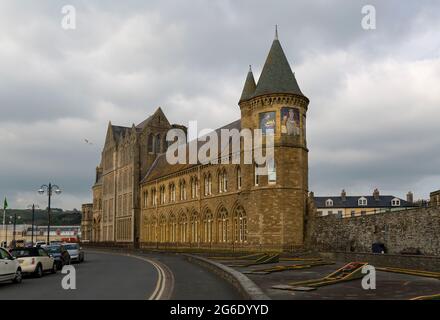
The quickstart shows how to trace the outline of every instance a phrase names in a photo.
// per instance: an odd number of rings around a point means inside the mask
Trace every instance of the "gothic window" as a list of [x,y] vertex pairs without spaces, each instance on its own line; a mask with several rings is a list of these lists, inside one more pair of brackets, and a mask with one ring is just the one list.
[[176,198],[176,192],[174,183],[173,182],[170,186],[170,202],[175,202]]
[[177,223],[175,215],[172,213],[169,218],[169,241],[172,242],[176,242],[177,240]]
[[187,237],[188,229],[188,223],[186,214],[182,213],[179,219],[179,232],[180,237],[179,241],[183,243],[188,241],[188,235]]
[[237,169],[237,189],[240,190],[242,186],[242,182],[241,169],[239,166]]
[[204,235],[204,242],[206,243],[210,243],[212,242],[213,226],[213,218],[212,214],[210,210],[207,210],[205,213],[203,221]]
[[199,240],[198,235],[199,225],[199,221],[197,212],[194,212],[191,217],[191,242],[193,243],[197,243]]
[[160,218],[159,225],[160,223],[159,229],[160,227],[160,242],[166,242],[166,219],[164,215],[163,214]]
[[160,153],[161,151],[161,138],[159,134],[156,137],[156,139],[154,145],[155,149],[155,153]]
[[224,170],[222,175],[223,183],[222,182],[223,187],[223,191],[226,192],[227,192],[228,184],[228,180],[226,170]]
[[258,186],[260,182],[260,178],[258,170],[259,166],[256,164],[254,167],[254,182],[255,186]]
[[148,149],[147,147],[148,151],[148,152],[153,153],[154,151],[154,135],[152,133],[148,135],[147,143]]
[[237,207],[234,213],[234,231],[235,242],[237,242],[242,243],[247,241],[247,220],[246,213],[243,208],[240,206],[238,207]]
[[223,207],[222,207],[219,212],[217,218],[217,234],[218,242],[223,243],[227,242],[228,240],[228,225],[229,223],[228,218],[228,214],[227,210]]

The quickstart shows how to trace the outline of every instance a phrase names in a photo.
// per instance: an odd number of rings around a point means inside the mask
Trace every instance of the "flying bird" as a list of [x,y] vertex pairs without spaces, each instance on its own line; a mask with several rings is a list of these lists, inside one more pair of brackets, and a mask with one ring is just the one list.
[[84,139],[85,143],[91,145],[92,145],[94,144],[87,139]]

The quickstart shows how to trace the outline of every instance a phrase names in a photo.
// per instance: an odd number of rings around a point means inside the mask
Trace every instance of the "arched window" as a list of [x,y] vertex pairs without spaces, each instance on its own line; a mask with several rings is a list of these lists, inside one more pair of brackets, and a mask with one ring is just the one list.
[[234,216],[234,232],[235,242],[237,242],[242,243],[247,241],[247,220],[246,213],[242,206],[240,206],[235,209]]
[[223,186],[223,191],[226,192],[227,192],[228,186],[228,180],[226,170],[224,170],[222,175],[223,183],[222,182]]
[[204,239],[203,239],[205,243],[211,243],[213,238],[212,239],[213,229],[213,217],[211,211],[208,209],[205,213],[203,220],[204,235]]
[[391,205],[394,207],[400,206],[401,203],[400,200],[401,199],[395,198],[393,200],[392,198]]
[[166,134],[164,134],[162,140],[162,148],[161,152],[164,153],[167,151],[168,147],[168,143],[166,139]]
[[177,223],[175,215],[172,213],[171,212],[169,219],[169,226],[168,231],[169,229],[169,241],[172,242],[176,242],[177,240]]
[[221,193],[223,192],[223,172],[219,172],[217,176],[218,184],[218,192]]
[[199,233],[199,220],[197,212],[193,212],[193,213],[191,216],[191,242],[193,243],[197,243],[199,240],[198,231]]
[[198,198],[199,196],[199,182],[198,178],[195,178],[195,197]]
[[229,226],[228,215],[227,210],[223,207],[222,207],[219,212],[217,218],[217,234],[218,242],[223,243],[227,242],[228,240],[228,224]]
[[180,182],[180,200],[182,201],[187,199],[186,187],[186,183],[184,179],[183,181]]
[[167,234],[166,225],[166,219],[164,215],[163,214],[160,218],[159,222],[160,226],[159,225],[160,231],[160,242],[166,242],[166,232]]
[[148,152],[153,153],[154,151],[154,136],[152,133],[148,135],[147,147],[148,151]]
[[239,166],[237,169],[237,189],[240,190],[242,186],[242,182],[241,169]]
[[170,202],[175,202],[176,198],[176,195],[175,186],[173,182],[172,184],[170,184],[169,188],[170,196],[169,194],[170,200]]
[[327,199],[325,203],[326,207],[332,207],[333,205],[333,200],[331,199]]
[[161,153],[161,137],[159,133],[158,135],[156,135],[155,141],[154,145],[155,153]]
[[151,193],[152,199],[152,205],[155,206],[157,205],[157,195],[156,190],[157,189],[153,188]]
[[157,240],[157,222],[156,217],[153,217],[150,221],[150,226],[149,231],[150,237],[149,237],[151,242],[156,242]]
[[211,195],[212,193],[212,178],[210,173],[208,176],[208,195]]
[[160,189],[160,204],[165,204],[165,186],[161,186]]
[[187,242],[188,240],[187,234],[188,232],[188,222],[186,214],[182,213],[180,216],[179,221],[179,234],[180,238],[179,239],[181,243]]

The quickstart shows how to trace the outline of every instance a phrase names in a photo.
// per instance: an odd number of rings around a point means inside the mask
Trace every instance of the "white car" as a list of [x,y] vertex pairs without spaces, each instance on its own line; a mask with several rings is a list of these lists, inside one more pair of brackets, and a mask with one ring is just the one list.
[[22,280],[22,271],[19,262],[4,249],[0,247],[0,282],[7,281],[12,281],[15,283],[20,283]]
[[70,256],[70,261],[75,261],[80,263],[84,261],[84,253],[82,250],[82,249],[78,243],[66,243],[62,245],[64,246],[64,247],[68,252]]
[[11,251],[11,255],[17,259],[20,264],[21,270],[24,273],[32,274],[38,277],[42,277],[44,273],[48,271],[55,274],[57,270],[54,258],[50,256],[45,249],[36,247],[30,248],[16,248]]

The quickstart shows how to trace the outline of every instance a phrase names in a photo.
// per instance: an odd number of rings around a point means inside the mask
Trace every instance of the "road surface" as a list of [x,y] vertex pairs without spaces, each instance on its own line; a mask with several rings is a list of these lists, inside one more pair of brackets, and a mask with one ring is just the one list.
[[0,283],[0,300],[16,299],[35,300],[56,299],[71,300],[86,299],[134,299],[138,300],[195,299],[240,299],[241,297],[232,286],[222,279],[203,268],[187,261],[181,255],[165,254],[140,254],[132,255],[95,251],[86,251],[84,263],[74,265],[76,273],[76,290],[66,290],[62,288],[62,279],[67,275],[60,272],[54,275],[48,274],[41,278],[25,277],[22,284]]

